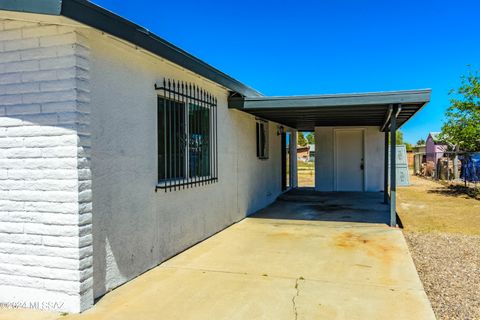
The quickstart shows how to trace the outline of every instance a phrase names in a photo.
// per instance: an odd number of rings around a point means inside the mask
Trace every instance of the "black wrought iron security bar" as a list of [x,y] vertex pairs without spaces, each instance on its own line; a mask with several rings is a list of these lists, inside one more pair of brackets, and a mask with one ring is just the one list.
[[158,95],[157,117],[158,135],[158,182],[157,187],[166,191],[180,190],[194,186],[209,184],[218,181],[217,98],[203,89],[193,84],[164,78],[162,85],[155,85]]

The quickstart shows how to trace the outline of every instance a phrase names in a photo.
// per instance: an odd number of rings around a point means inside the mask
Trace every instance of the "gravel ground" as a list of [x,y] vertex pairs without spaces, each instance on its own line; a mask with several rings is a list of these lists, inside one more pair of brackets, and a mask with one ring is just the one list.
[[418,272],[438,320],[457,319],[480,320],[480,236],[442,233],[420,233],[403,231]]

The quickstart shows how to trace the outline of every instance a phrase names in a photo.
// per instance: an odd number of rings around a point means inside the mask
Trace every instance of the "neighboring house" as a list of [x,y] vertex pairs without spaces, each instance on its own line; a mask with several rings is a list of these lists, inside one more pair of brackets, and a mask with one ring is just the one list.
[[312,161],[314,160],[315,152],[315,145],[313,144],[307,144],[309,145],[303,147],[301,146],[297,146],[297,157],[298,159],[306,162],[308,161]]
[[309,155],[310,146],[308,145],[306,146],[297,146],[297,158],[300,160],[305,162],[308,161]]
[[416,146],[412,146],[412,152],[415,153],[426,153],[426,145],[414,145]]
[[447,149],[447,144],[444,142],[440,140],[439,135],[440,137],[440,132],[430,132],[426,141],[426,145],[425,149],[426,155],[426,161],[433,161],[436,166],[438,159],[442,158],[444,154],[444,153]]
[[[429,101],[430,90],[420,90],[330,95],[270,97],[265,96],[142,28],[90,2],[82,0],[45,0],[41,1],[0,1],[0,302],[58,302],[56,309],[73,312],[89,309],[95,299],[191,246],[273,202],[288,187],[296,187],[296,148],[291,142],[296,140],[296,131],[314,131],[316,144],[316,191],[382,191],[387,196],[385,151],[387,134],[392,134]],[[395,225],[395,186],[390,186],[391,225]]]

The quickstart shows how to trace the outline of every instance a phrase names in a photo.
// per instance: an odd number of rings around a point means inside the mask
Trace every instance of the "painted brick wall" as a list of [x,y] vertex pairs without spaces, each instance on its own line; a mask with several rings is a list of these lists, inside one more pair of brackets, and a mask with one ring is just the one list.
[[84,37],[70,26],[44,25],[8,20],[0,20],[0,301],[8,303],[44,303],[43,307],[75,312],[86,309],[93,303],[92,285],[91,182],[90,165],[89,102],[89,50]]

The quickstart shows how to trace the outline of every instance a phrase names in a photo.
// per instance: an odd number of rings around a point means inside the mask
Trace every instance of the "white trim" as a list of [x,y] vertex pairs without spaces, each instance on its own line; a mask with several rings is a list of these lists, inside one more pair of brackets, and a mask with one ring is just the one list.
[[337,154],[338,150],[337,145],[337,139],[336,135],[337,131],[361,131],[363,138],[362,152],[363,154],[363,183],[362,192],[365,192],[367,189],[367,158],[366,147],[367,142],[366,139],[366,127],[351,127],[347,128],[343,128],[333,128],[333,153],[334,175],[334,183],[333,190],[337,192],[338,190],[338,176],[337,172],[338,168],[337,161],[338,156]]

